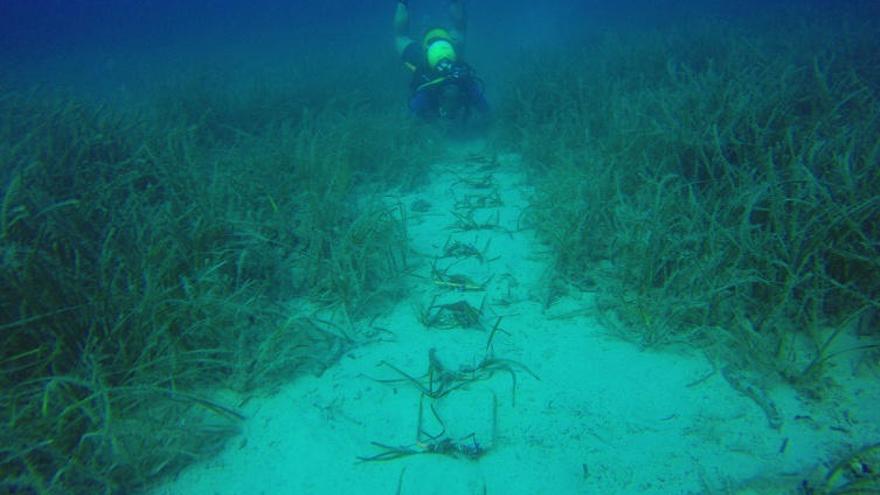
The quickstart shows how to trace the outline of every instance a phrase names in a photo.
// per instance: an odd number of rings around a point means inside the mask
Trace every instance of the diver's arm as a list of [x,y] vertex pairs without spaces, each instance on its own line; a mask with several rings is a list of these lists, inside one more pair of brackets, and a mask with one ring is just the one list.
[[407,0],[398,0],[396,7],[394,18],[395,46],[398,54],[402,56],[404,51],[409,44],[413,42],[409,35],[409,18],[407,4]]

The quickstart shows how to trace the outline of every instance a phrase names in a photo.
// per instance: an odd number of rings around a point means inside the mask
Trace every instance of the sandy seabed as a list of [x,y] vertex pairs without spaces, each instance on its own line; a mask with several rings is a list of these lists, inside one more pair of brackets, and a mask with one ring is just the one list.
[[[852,365],[843,356],[834,370],[835,393],[821,403],[806,402],[785,386],[770,390],[766,398],[778,409],[781,424],[772,424],[759,402],[734,386],[699,352],[643,350],[618,338],[598,320],[591,292],[569,294],[545,309],[545,277],[552,257],[531,230],[517,228],[531,192],[515,155],[500,155],[495,168],[484,156],[464,149],[455,157],[435,165],[426,186],[415,192],[398,195],[405,206],[424,200],[427,210],[409,213],[409,232],[415,270],[406,299],[368,325],[382,330],[378,339],[352,349],[321,376],[302,377],[270,397],[250,400],[242,409],[247,418],[241,434],[217,457],[189,468],[173,480],[153,490],[151,495],[434,494],[583,494],[793,493],[802,477],[820,463],[831,463],[846,451],[880,440],[880,395],[875,377],[855,377]],[[500,324],[492,339],[491,356],[509,363],[513,374],[504,369],[436,399],[428,398],[397,370],[421,379],[428,368],[430,350],[446,370],[465,373],[485,360],[488,336],[500,316]],[[431,305],[462,303],[478,309],[485,298],[481,328],[428,329],[419,321],[420,311]],[[461,292],[437,284],[431,272],[433,263],[439,271],[465,276],[479,285],[488,280],[484,290]],[[500,228],[458,231],[460,206],[495,195],[500,202],[488,201],[470,217],[477,224],[498,224]],[[454,241],[487,249],[484,259],[437,258]],[[388,451],[375,443],[413,453],[393,460],[360,461]],[[444,439],[459,452],[457,456],[429,454]]]

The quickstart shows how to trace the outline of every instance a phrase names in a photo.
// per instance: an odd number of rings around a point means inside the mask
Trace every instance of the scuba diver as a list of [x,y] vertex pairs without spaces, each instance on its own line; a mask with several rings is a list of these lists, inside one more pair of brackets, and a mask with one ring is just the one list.
[[452,122],[464,123],[471,119],[474,111],[484,116],[488,114],[489,106],[484,95],[483,83],[476,75],[474,70],[462,60],[463,48],[463,39],[466,23],[463,0],[451,0],[449,5],[453,28],[449,30],[437,27],[427,30],[420,43],[409,36],[409,25],[408,0],[398,0],[394,18],[395,46],[405,65],[413,74],[410,87],[409,107],[412,113],[427,121],[442,120]]

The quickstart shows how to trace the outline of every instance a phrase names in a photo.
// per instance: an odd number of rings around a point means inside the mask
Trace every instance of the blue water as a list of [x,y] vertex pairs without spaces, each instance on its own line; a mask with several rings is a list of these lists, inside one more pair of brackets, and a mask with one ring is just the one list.
[[[0,12],[0,83],[74,86],[86,92],[105,95],[120,91],[131,91],[184,69],[211,65],[257,70],[305,61],[331,64],[342,59],[354,69],[394,61],[391,22],[395,1],[311,1],[168,1],[2,0]],[[831,11],[862,11],[862,19],[878,15],[878,2],[864,1],[837,2],[769,1],[734,2],[714,1],[624,1],[572,0],[512,1],[489,0],[470,3],[469,57],[489,82],[495,82],[499,63],[515,63],[519,49],[540,46],[564,46],[587,33],[617,29],[649,29],[723,16],[739,23],[771,10],[811,10],[823,18]],[[443,1],[412,0],[411,8],[414,31],[445,20]]]

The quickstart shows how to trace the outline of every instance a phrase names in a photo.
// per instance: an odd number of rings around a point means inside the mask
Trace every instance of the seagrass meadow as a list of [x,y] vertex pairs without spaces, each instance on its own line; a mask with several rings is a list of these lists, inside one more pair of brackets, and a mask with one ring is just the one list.
[[539,187],[526,218],[551,247],[555,257],[546,295],[551,300],[567,287],[596,291],[600,308],[617,334],[646,348],[678,344],[707,349],[721,364],[753,370],[765,381],[785,381],[809,396],[822,397],[824,369],[841,353],[867,350],[865,366],[876,366],[880,299],[880,54],[875,23],[842,16],[820,20],[795,11],[788,18],[754,19],[742,25],[710,20],[665,30],[636,30],[597,36],[575,49],[538,56],[520,75],[504,108],[504,138],[518,144]]
[[[492,108],[488,123],[475,128],[419,120],[407,111],[408,79],[392,43],[392,0],[377,11],[366,2],[195,2],[184,9],[170,2],[121,2],[117,7],[77,0],[55,10],[12,1],[0,11],[0,114],[0,495],[158,495],[264,493],[490,494],[663,493],[830,495],[880,493],[880,296],[880,11],[876,2],[622,2],[464,2],[470,11],[467,53]],[[426,28],[447,3],[411,0],[414,23]]]
[[[712,18],[663,29],[624,29],[580,39],[565,49],[527,52],[500,111],[504,124],[498,139],[520,151],[536,190],[520,222],[534,229],[552,253],[542,298],[545,308],[573,293],[594,293],[597,314],[609,333],[645,349],[704,353],[731,386],[756,400],[772,426],[781,427],[783,415],[764,399],[766,391],[787,389],[802,401],[818,406],[840,400],[840,384],[854,376],[868,376],[877,383],[880,347],[880,49],[876,15],[794,8],[765,17],[757,13],[745,23]],[[871,493],[880,489],[877,474],[845,472],[878,465],[878,438],[858,437],[813,483],[802,478],[779,483],[764,480],[702,484],[705,493]]]
[[49,88],[2,92],[0,146],[5,181],[0,212],[2,347],[0,468],[3,493],[125,493],[215,451],[235,432],[242,417],[234,408],[248,394],[264,391],[303,372],[315,373],[332,363],[351,342],[346,328],[319,322],[287,307],[297,297],[338,308],[353,319],[387,299],[403,269],[406,254],[405,213],[374,195],[375,183],[412,181],[420,165],[409,157],[431,155],[416,139],[412,126],[393,121],[352,92],[331,101],[314,95],[326,81],[312,81],[280,91],[236,90],[204,75],[197,81],[166,88],[151,106],[103,107]]

